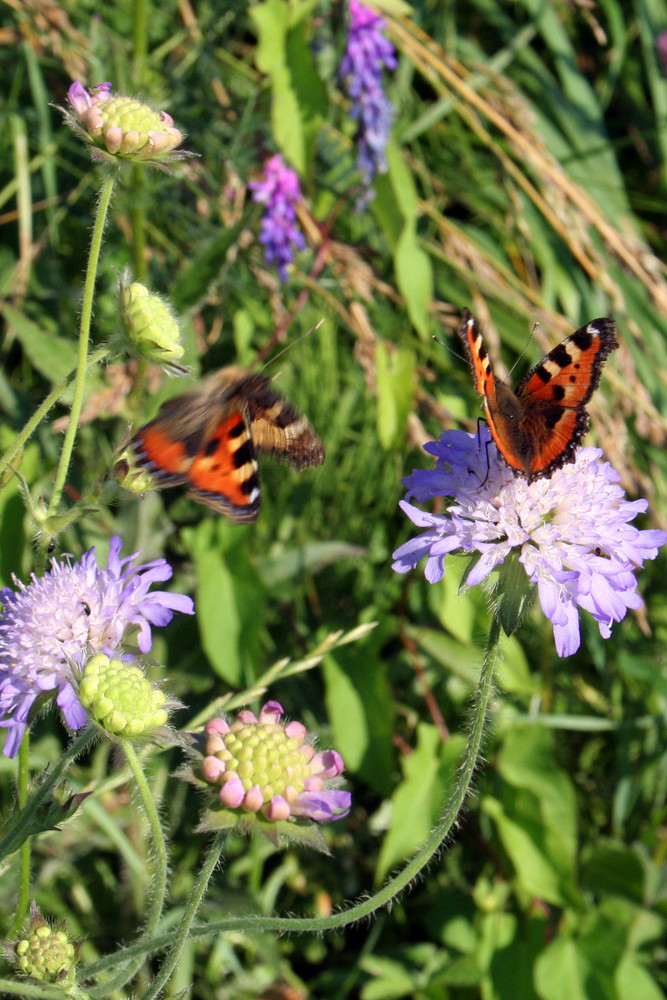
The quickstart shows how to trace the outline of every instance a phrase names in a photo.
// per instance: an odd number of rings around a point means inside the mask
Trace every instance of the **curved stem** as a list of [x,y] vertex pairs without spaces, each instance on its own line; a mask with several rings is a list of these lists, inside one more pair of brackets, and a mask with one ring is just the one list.
[[94,291],[97,274],[103,234],[115,182],[115,172],[109,171],[106,177],[101,190],[92,236],[85,283],[80,326],[78,359],[74,387],[74,396],[68,425],[64,440],[54,484],[54,488],[48,508],[48,516],[53,515],[57,509],[64,487],[78,426],[84,395]]
[[171,952],[165,959],[159,972],[149,987],[140,998],[140,1000],[155,1000],[160,994],[173,972],[179,960],[183,949],[190,935],[194,918],[203,898],[210,879],[220,859],[225,839],[225,834],[218,833],[199,872],[192,892],[187,904],[179,927],[176,932]]
[[[267,917],[260,915],[228,918],[198,926],[192,926],[189,914],[193,917],[206,884],[214,868],[222,844],[217,841],[200,875],[201,887],[199,882],[181,926],[177,931],[161,935],[148,942],[142,942],[142,947],[153,952],[172,947],[173,951],[160,974],[140,1000],[153,1000],[168,978],[178,958],[185,934],[193,938],[239,929],[255,931],[275,930],[282,932],[319,932],[336,929],[367,917],[375,911],[389,904],[423,869],[440,850],[454,827],[471,786],[476,769],[479,765],[489,705],[493,688],[493,676],[498,657],[501,628],[499,617],[493,616],[478,685],[473,701],[469,736],[454,788],[430,837],[406,867],[370,898],[324,918]],[[88,976],[112,965],[119,958],[107,955],[81,972]]]

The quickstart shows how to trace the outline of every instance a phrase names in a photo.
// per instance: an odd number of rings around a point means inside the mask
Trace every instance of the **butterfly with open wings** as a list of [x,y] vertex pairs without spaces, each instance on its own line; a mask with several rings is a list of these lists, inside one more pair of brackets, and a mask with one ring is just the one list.
[[257,452],[270,451],[297,469],[322,465],[325,456],[321,441],[307,420],[273,389],[268,379],[236,367],[228,367],[206,378],[192,391],[166,401],[155,418],[140,429],[130,441],[138,464],[149,472],[159,488],[184,484],[190,496],[237,523],[251,523],[257,519],[261,503],[261,494]]
[[477,323],[468,310],[464,310],[462,323],[458,331],[469,358],[478,394],[482,396],[485,413],[491,433],[499,451],[514,473],[525,477],[530,481],[550,477],[555,470],[572,460],[577,446],[588,428],[589,418],[585,407],[599,383],[603,366],[610,353],[618,347],[614,321],[608,318],[594,319],[580,328],[556,347],[526,375],[515,390],[496,379]]

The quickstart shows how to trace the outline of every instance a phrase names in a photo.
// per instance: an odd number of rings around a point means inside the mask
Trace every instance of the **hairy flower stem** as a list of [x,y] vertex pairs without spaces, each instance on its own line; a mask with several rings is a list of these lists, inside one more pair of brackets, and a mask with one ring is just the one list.
[[177,965],[184,947],[188,940],[195,916],[202,901],[210,879],[219,861],[226,838],[224,833],[218,833],[204,861],[187,904],[170,953],[166,957],[160,970],[147,990],[141,995],[140,1000],[155,1000],[161,993]]
[[[52,516],[57,510],[65,483],[77,431],[84,396],[94,292],[104,229],[111,200],[116,177],[115,171],[111,170],[106,175],[101,191],[92,236],[84,289],[79,337],[79,347],[77,367],[74,385],[74,393],[69,422],[64,440],[47,515]],[[45,563],[47,539],[40,546],[39,554],[41,565]]]
[[[396,898],[421,872],[442,847],[457,822],[480,761],[489,704],[493,688],[493,677],[499,653],[502,628],[498,617],[495,613],[491,624],[478,686],[473,701],[469,736],[455,786],[430,837],[413,858],[398,875],[391,879],[373,896],[325,918],[301,918],[253,916],[228,918],[193,927],[191,938],[237,929],[288,932],[321,932],[341,927],[367,917]],[[165,936],[152,944],[163,948],[172,936]],[[150,1000],[158,994],[151,992],[144,995],[140,1000]]]
[[[137,789],[149,823],[153,844],[152,861],[150,907],[142,936],[139,942],[150,939],[156,931],[166,900],[166,892],[168,869],[167,852],[164,833],[150,788],[133,744],[131,740],[122,739],[121,746],[135,781]],[[143,951],[124,963],[121,955],[117,957],[115,975],[103,982],[104,993],[99,995],[92,989],[91,996],[103,995],[108,996],[113,992],[119,990],[133,978],[146,960],[146,952]]]

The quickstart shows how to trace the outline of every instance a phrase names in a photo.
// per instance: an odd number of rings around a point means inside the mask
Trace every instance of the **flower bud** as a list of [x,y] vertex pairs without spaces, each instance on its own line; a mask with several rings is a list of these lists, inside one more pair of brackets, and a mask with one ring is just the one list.
[[79,686],[79,697],[83,705],[100,727],[112,735],[129,738],[146,735],[167,723],[166,695],[150,683],[141,670],[134,662],[111,659],[105,654],[98,654],[87,660]]

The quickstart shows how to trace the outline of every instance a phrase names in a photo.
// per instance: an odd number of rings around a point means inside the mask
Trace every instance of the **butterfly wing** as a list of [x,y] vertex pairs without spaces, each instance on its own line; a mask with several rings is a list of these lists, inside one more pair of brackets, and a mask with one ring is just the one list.
[[325,454],[321,442],[306,419],[300,415],[272,389],[268,380],[258,375],[249,375],[241,369],[231,366],[211,376],[194,391],[167,401],[153,420],[138,431],[131,442],[139,464],[148,470],[159,486],[186,484],[190,496],[237,523],[250,523],[256,519],[261,505],[261,495],[257,451],[271,451],[299,469],[322,464]]
[[518,432],[531,442],[531,452],[528,472],[531,479],[547,476],[570,460],[588,428],[588,414],[585,407],[599,383],[603,366],[610,353],[618,347],[613,319],[599,318],[584,325],[550,352],[520,383],[515,394],[522,408]]
[[270,452],[287,462],[298,470],[321,465],[326,457],[322,442],[305,417],[301,416],[288,401],[278,395],[267,380],[261,376],[253,376],[247,380],[244,390],[246,396],[253,443],[258,451]]

